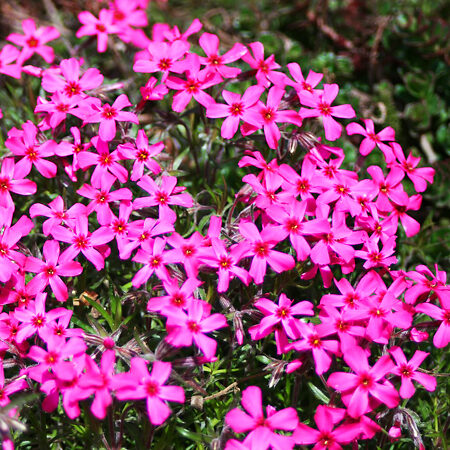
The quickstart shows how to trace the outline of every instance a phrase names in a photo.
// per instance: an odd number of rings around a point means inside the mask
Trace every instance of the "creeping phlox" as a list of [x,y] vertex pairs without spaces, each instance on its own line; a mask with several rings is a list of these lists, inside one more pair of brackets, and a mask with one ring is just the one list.
[[[149,360],[138,346],[132,351],[109,337],[97,337],[72,325],[72,310],[63,306],[73,294],[73,279],[94,268],[99,272],[111,256],[129,262],[133,288],[159,284],[158,295],[150,295],[146,309],[165,320],[166,332],[162,338],[171,355],[183,347],[190,348],[197,365],[217,360],[218,330],[233,325],[237,345],[274,335],[277,355],[289,354],[283,361],[285,373],[313,369],[336,394],[328,404],[318,406],[314,418],[316,429],[302,423],[295,408],[263,410],[261,389],[252,385],[242,392],[242,407],[229,410],[224,422],[237,434],[247,433],[243,440],[229,439],[226,449],[288,449],[297,444],[336,449],[353,441],[372,438],[380,429],[377,413],[415,395],[415,383],[432,392],[437,387],[435,378],[419,370],[428,353],[418,349],[409,360],[396,343],[399,336],[417,345],[430,339],[423,329],[436,329],[431,342],[440,349],[450,342],[450,293],[444,272],[421,266],[410,272],[390,270],[397,263],[396,244],[400,225],[408,237],[415,235],[421,226],[408,212],[421,208],[421,194],[433,180],[434,169],[418,167],[419,158],[404,153],[391,126],[377,131],[371,119],[358,119],[351,105],[339,103],[339,85],[322,82],[323,75],[310,71],[305,79],[297,62],[282,68],[259,41],[222,50],[218,36],[201,32],[202,24],[196,19],[184,33],[165,24],[155,24],[149,37],[143,28],[148,26],[145,0],[115,0],[96,17],[86,10],[78,15],[82,25],[75,36],[97,38],[97,52],[106,52],[111,39],[118,39],[131,48],[137,48],[133,71],[150,76],[140,91],[142,100],[135,106],[124,92],[109,101],[102,90],[104,78],[100,70],[75,57],[55,62],[54,50],[48,43],[61,35],[55,27],[37,27],[32,19],[23,20],[23,34],[10,34],[0,53],[0,74],[11,77],[38,76],[45,96],[39,97],[35,111],[38,122],[28,121],[9,131],[0,171],[0,350],[0,406],[8,405],[10,395],[28,389],[32,379],[45,395],[41,408],[53,412],[60,402],[70,419],[80,415],[79,402],[92,397],[91,412],[99,419],[104,419],[113,400],[146,400],[150,423],[160,425],[170,416],[169,402],[184,403],[184,390],[172,382],[181,380],[163,350]],[[176,232],[179,213],[196,205],[183,183],[168,171],[164,142],[150,142],[145,129],[139,127],[139,114],[148,102],[157,102],[170,97],[175,114],[195,104],[210,123],[221,119],[220,131],[223,142],[254,139],[254,147],[239,159],[239,167],[249,170],[233,207],[243,207],[237,219],[231,213],[226,223],[212,215],[206,236],[196,231],[185,238]],[[329,291],[319,300],[261,295],[243,309],[240,298],[232,298],[233,285],[263,285],[274,276],[273,272],[302,280],[313,280]],[[379,150],[385,164],[357,172],[344,169],[344,150],[328,145],[345,134],[363,136],[359,150],[362,157]],[[77,202],[64,195],[47,197],[47,203],[33,202],[27,216],[14,213],[23,196],[45,198],[40,179],[65,176]],[[205,274],[212,278],[217,296],[229,300],[225,308],[198,298]],[[295,163],[281,162],[280,149],[300,141],[307,150]],[[23,244],[33,229],[43,233],[43,246],[31,254]],[[305,139],[304,129],[311,120],[322,124],[325,138]],[[12,353],[21,371],[4,376],[3,358]],[[279,156],[266,161],[261,152],[266,145]],[[343,276],[359,270],[361,275],[353,285]],[[2,428],[4,448],[13,448],[7,431]],[[408,177],[416,193],[410,196],[403,186]],[[237,86],[245,79],[247,88],[228,90],[230,80]],[[67,132],[65,125],[69,118],[75,125]],[[339,119],[354,119],[344,128]],[[37,66],[24,65],[31,57]]]

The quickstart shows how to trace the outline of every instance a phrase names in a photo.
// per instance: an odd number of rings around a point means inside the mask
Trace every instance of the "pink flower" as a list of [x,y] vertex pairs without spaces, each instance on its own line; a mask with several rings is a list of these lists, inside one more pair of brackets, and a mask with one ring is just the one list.
[[389,145],[383,143],[382,141],[395,141],[395,130],[391,127],[387,127],[375,134],[373,121],[370,119],[362,119],[366,128],[365,130],[359,123],[351,123],[347,125],[346,130],[348,135],[360,134],[365,137],[361,143],[360,148],[360,152],[364,157],[370,153],[377,145],[383,153],[387,164],[391,164],[395,159],[392,149]]
[[278,110],[282,98],[285,91],[277,86],[272,86],[268,93],[266,105],[259,101],[256,106],[259,116],[259,125],[256,127],[250,124],[244,123],[241,128],[241,132],[245,136],[252,133],[262,126],[267,143],[271,149],[276,149],[278,146],[278,142],[281,137],[281,134],[276,123],[283,122],[293,123],[299,127],[302,125],[302,118],[296,111],[290,110]]
[[254,386],[250,386],[243,391],[241,403],[247,413],[237,408],[230,410],[225,417],[225,422],[237,433],[244,433],[250,431],[243,443],[247,447],[252,449],[265,450],[269,448],[276,449],[293,449],[295,442],[292,436],[277,434],[275,430],[291,431],[295,430],[298,424],[298,419],[297,412],[292,407],[277,411],[271,406],[266,406],[267,417],[264,417],[262,402],[262,397],[261,388]]
[[209,118],[217,118],[226,117],[221,128],[221,136],[225,139],[231,139],[235,134],[238,128],[240,120],[248,123],[254,126],[258,127],[260,123],[260,117],[255,107],[256,104],[264,90],[262,86],[257,85],[248,87],[242,96],[231,91],[223,90],[222,95],[227,105],[212,102],[207,107],[206,116]]
[[286,65],[292,77],[294,78],[295,82],[287,81],[287,84],[291,85],[295,90],[299,93],[304,90],[313,93],[315,87],[319,84],[323,77],[323,74],[317,73],[311,70],[310,70],[306,79],[304,77],[301,69],[298,63],[290,63]]
[[219,43],[219,39],[216,35],[208,33],[203,33],[199,40],[199,44],[206,53],[207,57],[200,57],[201,63],[206,66],[206,70],[209,72],[216,72],[225,78],[234,78],[242,71],[238,68],[228,67],[225,65],[238,60],[246,54],[248,50],[245,46],[239,43],[235,43],[231,50],[222,55],[218,55]]
[[83,11],[79,13],[78,18],[83,25],[76,33],[76,37],[79,38],[85,36],[97,36],[97,50],[99,53],[107,51],[108,35],[111,34],[120,32],[121,28],[114,24],[114,13],[110,10],[102,9],[99,14],[99,18],[98,19],[91,13],[87,11]]
[[193,300],[189,305],[186,312],[178,308],[173,308],[165,311],[168,317],[167,328],[168,334],[166,338],[167,342],[175,347],[183,347],[192,345],[192,341],[197,345],[209,361],[214,359],[217,346],[217,342],[205,334],[227,326],[226,318],[221,314],[209,314],[210,305],[200,300]]
[[200,60],[198,55],[190,53],[183,62],[185,68],[186,80],[181,79],[173,76],[169,76],[165,83],[169,88],[179,91],[173,98],[172,109],[177,112],[182,112],[193,98],[204,107],[208,107],[210,103],[214,103],[214,99],[208,94],[204,90],[221,82],[221,77],[217,73],[204,70],[200,71]]
[[95,394],[94,400],[91,406],[91,410],[95,417],[99,419],[104,419],[106,415],[107,409],[113,400],[110,392],[113,388],[115,358],[115,354],[113,350],[108,350],[103,353],[101,360],[100,369],[90,356],[85,355],[85,360],[86,372],[84,373],[79,381],[79,386],[85,390],[83,397]]
[[120,94],[112,105],[106,104],[101,107],[95,104],[91,104],[92,111],[85,120],[85,122],[92,123],[100,123],[99,130],[99,135],[100,139],[106,142],[113,140],[116,134],[116,122],[129,122],[137,124],[139,123],[137,116],[133,112],[120,111],[124,108],[132,105],[125,94]]
[[151,423],[156,426],[165,422],[171,412],[167,405],[167,401],[171,401],[181,403],[185,402],[184,389],[178,386],[164,385],[169,378],[171,370],[171,363],[159,361],[154,361],[151,372],[148,372],[147,363],[144,359],[137,357],[133,357],[130,363],[130,372],[123,374],[116,375],[116,380],[120,381],[116,395],[119,400],[129,400],[146,399],[147,410]]
[[355,347],[347,350],[343,357],[345,361],[355,373],[340,372],[336,372],[330,375],[327,382],[330,386],[345,394],[349,394],[347,403],[349,416],[356,418],[366,413],[369,408],[369,395],[374,397],[391,409],[398,405],[399,401],[398,393],[392,386],[380,383],[383,377],[395,367],[389,355],[381,356],[373,367],[369,367],[366,353],[359,347]]
[[306,301],[302,301],[292,305],[293,301],[288,298],[285,294],[280,294],[278,301],[278,305],[268,299],[262,298],[258,299],[253,305],[262,312],[264,316],[260,323],[254,326],[249,328],[249,332],[253,340],[261,339],[275,331],[275,339],[277,346],[277,353],[285,353],[287,350],[288,342],[287,337],[294,339],[298,337],[298,330],[296,325],[297,319],[293,316],[300,315],[313,316],[314,314],[312,302]]
[[394,358],[397,365],[391,372],[400,377],[401,377],[401,385],[399,393],[402,398],[410,398],[415,394],[415,389],[412,380],[414,380],[421,384],[429,391],[434,391],[436,388],[436,379],[430,375],[417,371],[418,367],[429,354],[419,350],[416,351],[410,361],[407,361],[403,351],[398,347],[392,347],[389,351]]
[[154,101],[163,99],[169,91],[167,87],[163,84],[156,85],[158,81],[155,77],[151,77],[146,83],[145,86],[141,87],[140,90],[143,100],[150,100]]
[[56,28],[49,26],[36,29],[35,23],[33,19],[27,19],[21,22],[24,33],[24,35],[13,33],[7,36],[7,40],[21,47],[23,47],[20,55],[18,61],[21,64],[30,58],[34,53],[38,53],[48,64],[54,61],[54,49],[44,44],[50,41],[59,38],[60,34]]
[[26,168],[15,165],[13,158],[4,158],[1,163],[0,176],[0,207],[5,208],[14,208],[14,204],[10,192],[16,193],[22,195],[31,195],[36,193],[37,187],[35,182],[24,178],[26,175]]
[[118,150],[114,150],[113,152],[109,153],[109,144],[97,136],[91,140],[98,153],[96,154],[83,150],[78,153],[78,164],[81,169],[85,170],[90,166],[95,165],[95,168],[91,176],[91,182],[94,187],[100,187],[100,181],[105,173],[108,171],[118,178],[121,183],[126,183],[128,176],[128,172],[125,167],[118,163],[120,159],[120,155]]
[[431,303],[425,303],[419,304],[416,308],[416,312],[421,312],[437,320],[441,320],[441,323],[433,338],[433,344],[438,348],[443,348],[447,346],[450,341],[450,296],[442,296],[442,303],[443,307],[442,309],[435,305]]
[[58,241],[45,241],[43,248],[43,254],[46,262],[32,256],[28,257],[24,267],[26,271],[38,274],[27,284],[32,293],[42,292],[49,284],[58,301],[63,302],[67,300],[68,296],[68,291],[66,286],[59,276],[77,276],[81,274],[83,270],[80,263],[70,260],[60,258],[60,247]]
[[324,89],[322,94],[317,95],[307,91],[302,91],[299,93],[299,97],[302,104],[313,109],[301,108],[300,115],[302,118],[313,117],[322,117],[325,134],[326,139],[333,141],[339,138],[342,131],[342,127],[338,122],[334,120],[332,116],[340,118],[351,118],[355,117],[355,113],[353,109],[350,105],[331,106],[331,104],[335,99],[338,93],[339,89],[337,84],[324,84]]
[[44,71],[42,79],[42,86],[46,91],[51,93],[60,92],[64,93],[69,98],[74,97],[78,98],[86,95],[83,91],[95,89],[99,87],[102,83],[104,78],[98,69],[94,68],[87,69],[80,78],[80,62],[75,58],[61,60],[60,66],[61,77],[59,72],[52,69]]
[[92,200],[87,206],[86,211],[88,215],[95,211],[100,225],[108,225],[111,223],[113,216],[110,206],[110,202],[131,201],[132,197],[132,192],[127,188],[121,188],[111,192],[111,188],[117,178],[106,171],[101,178],[100,183],[97,189],[87,184],[83,185],[77,192],[81,196]]
[[164,144],[162,141],[155,144],[149,145],[148,138],[144,130],[139,130],[137,136],[135,146],[128,143],[119,145],[118,148],[119,153],[122,159],[129,159],[134,160],[132,172],[130,179],[134,181],[141,179],[144,171],[144,167],[150,170],[153,174],[157,174],[161,172],[161,167],[153,158],[161,152],[164,148]]
[[338,421],[342,420],[345,414],[345,410],[330,407],[323,405],[319,405],[316,410],[314,417],[318,430],[316,430],[300,422],[293,435],[296,444],[304,445],[317,444],[313,447],[317,450],[342,450],[341,443],[345,444],[350,442],[360,434],[360,427],[356,423],[351,426],[341,426],[333,430],[333,425]]
[[4,74],[16,78],[21,78],[21,66],[16,61],[20,55],[20,51],[15,47],[11,45],[7,44],[0,51],[0,74]]
[[51,96],[51,100],[47,101],[39,98],[40,101],[36,107],[34,113],[46,113],[44,120],[52,129],[54,129],[67,118],[67,114],[71,114],[78,106],[78,102],[76,101],[76,97],[69,97],[61,92],[57,92]]
[[96,248],[112,240],[114,237],[112,230],[104,226],[99,228],[91,234],[88,230],[88,219],[85,214],[81,214],[75,219],[73,228],[68,229],[58,225],[53,226],[51,233],[56,240],[68,243],[71,245],[62,253],[61,258],[67,260],[71,260],[81,252],[96,268],[98,271],[104,268],[104,257]]
[[287,270],[291,270],[295,265],[295,261],[291,255],[273,250],[273,247],[282,239],[275,227],[268,225],[260,233],[255,224],[241,221],[239,225],[239,231],[247,240],[246,244],[248,249],[242,256],[253,256],[253,258],[249,272],[256,284],[262,284],[266,271],[267,264],[269,264],[275,272],[279,273]]
[[415,189],[418,193],[425,191],[427,186],[428,181],[431,185],[433,183],[435,171],[433,168],[426,167],[422,168],[417,168],[417,166],[420,161],[420,157],[414,157],[411,152],[408,156],[408,158],[405,158],[403,151],[400,145],[396,143],[391,143],[391,146],[398,161],[397,167],[399,167],[403,170],[413,183]]
[[40,145],[37,139],[38,128],[30,121],[28,121],[22,125],[22,130],[11,130],[8,135],[9,136],[4,145],[9,148],[14,155],[23,156],[16,164],[16,170],[25,176],[29,174],[33,164],[42,175],[47,178],[52,178],[56,175],[57,167],[54,163],[44,159],[55,154],[56,142],[49,140]]
[[149,196],[135,199],[133,203],[134,210],[158,205],[159,209],[159,217],[164,219],[165,218],[170,222],[174,222],[176,217],[175,212],[170,209],[169,205],[179,205],[187,208],[192,206],[193,202],[192,197],[187,193],[181,193],[187,188],[181,187],[176,187],[177,182],[177,178],[173,176],[161,176],[161,186],[157,185],[154,180],[147,175],[144,175],[136,184],[152,195]]
[[268,58],[264,59],[264,45],[260,42],[254,42],[249,44],[249,46],[253,54],[248,52],[241,57],[251,68],[256,70],[256,74],[255,76],[258,84],[266,88],[269,87],[271,82],[274,82],[273,79],[277,80],[281,73],[274,70],[282,67],[275,62],[275,57],[272,53]]

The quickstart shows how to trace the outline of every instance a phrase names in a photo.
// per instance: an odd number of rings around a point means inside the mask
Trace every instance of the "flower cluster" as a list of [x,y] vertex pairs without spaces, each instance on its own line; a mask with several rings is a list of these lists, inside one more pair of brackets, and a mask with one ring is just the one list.
[[[21,363],[18,377],[6,379],[0,362],[1,405],[6,405],[12,393],[27,389],[32,379],[44,394],[43,411],[55,411],[61,398],[64,411],[72,420],[80,414],[79,403],[92,397],[91,413],[103,420],[113,402],[145,399],[150,423],[161,426],[171,414],[168,402],[184,403],[184,389],[172,383],[182,378],[165,359],[178,352],[189,351],[196,357],[182,360],[195,366],[216,361],[222,328],[233,325],[237,345],[274,335],[276,351],[286,373],[314,371],[334,394],[328,404],[318,406],[314,418],[317,430],[299,421],[294,407],[277,411],[269,405],[263,414],[261,389],[252,385],[242,392],[242,407],[229,410],[224,422],[237,434],[248,433],[242,441],[230,439],[226,449],[293,448],[295,444],[334,449],[343,444],[371,438],[381,429],[377,413],[386,408],[396,408],[402,398],[411,398],[415,392],[414,381],[431,392],[436,388],[436,378],[419,370],[428,353],[417,349],[409,360],[399,345],[409,340],[415,347],[428,340],[423,321],[424,315],[435,319],[424,324],[437,329],[431,342],[440,349],[450,342],[450,293],[444,272],[421,266],[407,272],[391,270],[397,261],[396,246],[401,224],[407,237],[415,235],[421,227],[409,212],[420,209],[422,194],[435,175],[432,168],[418,168],[418,157],[406,157],[390,126],[376,133],[371,119],[358,119],[350,104],[335,104],[339,91],[338,84],[321,83],[324,75],[310,71],[305,79],[298,63],[287,64],[287,74],[259,42],[239,44],[222,53],[217,35],[202,33],[195,48],[188,40],[203,27],[198,19],[183,33],[165,24],[154,25],[151,38],[145,34],[147,1],[115,0],[96,17],[88,11],[81,12],[77,37],[96,36],[98,52],[106,52],[110,35],[138,48],[133,67],[135,74],[152,74],[140,91],[143,99],[135,106],[125,92],[108,102],[102,73],[76,57],[61,60],[57,65],[36,68],[22,64],[36,53],[50,65],[54,60],[54,50],[46,44],[60,35],[54,27],[37,28],[31,18],[23,22],[24,35],[12,34],[6,39],[21,48],[6,44],[0,52],[0,74],[18,78],[23,73],[38,76],[45,96],[38,99],[35,124],[30,120],[9,131],[5,144],[10,153],[0,161],[0,330],[2,358],[11,353]],[[239,137],[259,143],[239,159],[238,166],[248,171],[227,220],[211,215],[207,232],[180,233],[180,220],[199,205],[166,163],[165,142],[151,138],[138,117],[147,103],[171,99],[173,113],[182,113],[190,104],[198,108],[210,125],[223,118],[219,131],[225,143]],[[65,303],[76,295],[75,280],[93,268],[101,272],[114,257],[130,267],[132,289],[146,291],[146,311],[166,325],[155,353],[119,345],[109,336],[97,336],[73,325],[73,311]],[[320,300],[288,298],[287,291],[254,296],[246,307],[232,295],[237,286],[269,286],[276,272],[298,280],[313,280],[327,292]],[[378,148],[385,163],[358,172],[346,169],[344,149],[326,143],[356,134],[363,135],[359,150],[363,158]],[[47,195],[33,179],[63,178],[73,195],[53,195],[42,203],[34,201],[27,214],[16,217],[21,196]],[[301,142],[307,151],[299,157],[281,160],[281,149]],[[306,139],[309,119],[319,118],[325,138]],[[25,242],[33,229],[42,230],[38,251],[27,251]],[[245,89],[224,90],[226,83],[246,78],[251,84]],[[266,145],[278,155],[267,162],[262,153]],[[200,288],[207,280],[213,292],[208,298]],[[230,299],[222,309],[213,299]],[[355,270],[361,275],[355,283],[348,281]],[[250,326],[241,319],[245,313],[252,319]],[[338,119],[355,119],[344,127]],[[405,187],[409,178],[416,193]]]

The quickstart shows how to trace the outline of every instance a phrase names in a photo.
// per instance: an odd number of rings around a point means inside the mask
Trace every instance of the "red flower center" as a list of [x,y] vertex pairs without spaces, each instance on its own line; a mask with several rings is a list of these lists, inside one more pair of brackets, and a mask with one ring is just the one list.
[[293,218],[291,218],[287,220],[285,224],[285,229],[291,233],[296,234],[298,234],[301,228],[301,223],[299,223],[297,219]]
[[254,245],[254,251],[256,255],[257,256],[261,257],[265,257],[268,255],[269,251],[269,246],[267,243],[263,242],[259,242],[255,244]]
[[218,55],[213,55],[209,57],[208,62],[211,65],[215,65],[215,66],[223,64],[222,63],[222,58]]
[[37,315],[33,317],[32,322],[33,325],[37,328],[41,328],[45,323],[45,317],[40,314],[37,314]]
[[9,190],[10,188],[10,180],[7,178],[0,178],[0,190],[5,191]]
[[39,41],[38,39],[34,37],[30,37],[26,42],[27,44],[30,48],[34,48],[38,47],[39,43]]
[[159,391],[159,385],[153,381],[152,382],[151,380],[146,382],[146,388],[145,388],[148,395],[148,396],[153,397],[158,395]]
[[167,194],[167,193],[160,191],[155,195],[155,199],[158,204],[163,205],[167,205],[168,201],[169,201],[169,197]]
[[36,161],[38,156],[38,151],[34,148],[36,147],[32,146],[27,148],[25,153],[27,157],[30,161]]
[[98,32],[102,33],[106,32],[106,28],[103,24],[97,23],[95,27],[97,31],[100,31]]
[[290,308],[286,306],[281,307],[277,308],[276,312],[276,316],[282,319],[284,319],[290,316]]
[[331,109],[330,105],[324,102],[320,102],[322,103],[319,103],[318,108],[321,114],[325,116],[327,116],[331,115]]
[[46,273],[47,277],[51,277],[55,275],[56,273],[56,268],[52,265],[48,265],[45,269],[45,275]]
[[149,153],[145,150],[140,150],[137,155],[137,159],[142,162],[147,160],[149,157]]
[[240,103],[234,103],[230,106],[229,110],[232,116],[240,116],[243,112],[244,107],[242,103],[238,102]]
[[75,246],[79,249],[85,249],[88,247],[89,243],[89,242],[87,237],[83,235],[80,235],[75,237],[74,242]]
[[226,269],[228,269],[232,264],[232,263],[231,259],[226,256],[222,256],[219,262],[219,268]]
[[370,389],[373,385],[374,382],[372,377],[367,373],[364,373],[359,376],[358,384],[365,389]]
[[101,114],[104,119],[110,120],[115,119],[113,118],[117,116],[117,110],[113,107],[109,105],[105,105]]
[[400,367],[400,373],[402,377],[410,378],[413,374],[413,370],[409,365],[405,364]]
[[163,58],[159,61],[158,66],[161,71],[166,71],[171,67],[172,63],[171,59],[165,58]]
[[193,333],[198,333],[200,330],[200,326],[197,322],[193,321],[188,321],[187,324],[188,329]]
[[80,94],[81,90],[81,89],[80,85],[76,82],[75,81],[71,81],[66,84],[64,88],[64,93],[69,97]]

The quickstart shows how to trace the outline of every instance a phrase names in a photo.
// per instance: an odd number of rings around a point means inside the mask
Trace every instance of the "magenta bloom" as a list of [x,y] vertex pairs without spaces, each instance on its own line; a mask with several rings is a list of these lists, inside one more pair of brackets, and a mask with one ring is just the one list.
[[369,407],[369,395],[374,397],[381,402],[390,408],[397,406],[399,402],[399,397],[397,392],[391,385],[383,384],[380,382],[388,372],[392,372],[394,365],[388,354],[378,359],[373,367],[369,366],[366,353],[360,347],[348,348],[344,356],[345,361],[355,373],[341,372],[335,372],[329,376],[327,383],[337,390],[345,394],[349,394],[348,409],[349,416],[356,418],[366,413]]
[[267,143],[271,149],[276,149],[278,146],[278,142],[281,137],[281,133],[276,123],[285,122],[291,123],[297,125],[299,128],[302,124],[302,118],[295,110],[278,110],[282,98],[284,94],[284,90],[277,86],[272,86],[268,93],[266,105],[259,101],[256,106],[259,116],[259,125],[256,127],[250,124],[245,124],[241,127],[241,131],[244,136],[252,133],[262,126]]
[[123,108],[132,106],[125,94],[120,94],[112,105],[106,104],[101,107],[95,104],[92,104],[93,112],[84,120],[89,123],[100,123],[99,130],[99,135],[100,139],[106,142],[113,140],[116,134],[116,121],[121,122],[131,122],[137,124],[139,123],[137,116],[131,112],[122,111]]
[[198,55],[190,53],[183,62],[185,65],[186,80],[181,79],[173,76],[168,77],[165,84],[170,88],[178,91],[173,98],[172,109],[177,112],[182,112],[193,98],[204,107],[208,107],[209,104],[214,103],[214,99],[208,94],[204,90],[221,82],[222,78],[217,73],[213,72],[200,71],[200,60]]
[[164,148],[164,144],[162,141],[155,144],[149,145],[149,140],[144,130],[139,130],[137,136],[135,146],[129,143],[119,145],[118,148],[119,153],[122,159],[129,159],[134,161],[132,172],[130,179],[133,181],[139,180],[142,178],[144,171],[144,167],[150,170],[153,174],[157,174],[161,172],[161,167],[153,158],[161,152]]
[[57,169],[57,165],[43,158],[55,155],[56,142],[49,140],[40,145],[37,139],[38,128],[30,121],[28,121],[22,125],[23,131],[19,130],[10,130],[8,138],[4,145],[9,148],[14,155],[23,156],[16,164],[16,170],[25,176],[29,174],[33,164],[37,169],[41,175],[47,178],[52,178],[56,175]]
[[222,96],[228,105],[216,103],[210,103],[207,108],[206,116],[209,118],[217,118],[226,117],[221,128],[221,136],[225,139],[231,139],[235,134],[241,120],[259,128],[260,120],[260,116],[255,106],[264,90],[262,86],[257,85],[255,86],[250,86],[241,97],[239,94],[225,90],[222,91]]
[[33,19],[27,19],[21,22],[24,33],[24,35],[13,33],[7,36],[7,40],[21,47],[23,47],[18,60],[21,64],[30,58],[34,53],[38,53],[48,63],[52,63],[54,59],[54,49],[44,44],[50,41],[59,38],[61,33],[55,28],[50,26],[37,29]]
[[415,388],[412,382],[414,380],[421,384],[429,391],[434,391],[436,388],[436,379],[430,375],[417,371],[418,368],[423,361],[429,354],[429,353],[418,350],[414,353],[413,357],[408,362],[400,347],[392,347],[389,351],[396,361],[397,366],[391,371],[397,376],[401,377],[401,385],[399,393],[402,398],[411,398],[415,392]]
[[437,320],[442,321],[439,327],[434,336],[433,340],[433,344],[438,348],[443,348],[447,346],[450,341],[450,296],[441,296],[441,300],[443,309],[431,303],[425,303],[419,304],[416,308],[416,312],[421,312]]
[[168,334],[166,338],[167,342],[176,347],[180,347],[191,346],[193,341],[197,345],[209,361],[215,357],[217,342],[204,334],[227,326],[226,318],[221,314],[215,314],[209,315],[210,305],[200,300],[193,300],[188,307],[186,312],[174,308],[166,311],[168,319],[167,326]]
[[261,388],[254,386],[250,386],[243,391],[241,403],[247,413],[238,408],[234,408],[227,413],[225,420],[227,424],[237,433],[244,433],[250,431],[243,443],[247,448],[262,450],[271,448],[275,450],[283,449],[284,450],[293,449],[295,442],[292,436],[276,434],[275,430],[291,431],[295,430],[298,424],[298,419],[297,412],[291,407],[278,411],[268,405],[266,409],[267,417],[264,417]]
[[240,222],[239,227],[239,231],[247,240],[248,250],[241,256],[253,256],[253,258],[249,272],[256,284],[262,284],[266,272],[267,264],[269,264],[275,272],[279,273],[287,270],[291,270],[295,265],[295,261],[291,255],[273,250],[273,248],[282,238],[275,227],[268,225],[260,233],[255,224],[248,222]]
[[15,61],[18,59],[20,52],[17,48],[11,45],[7,44],[0,51],[0,74],[4,74],[16,78],[21,78],[21,66]]
[[43,248],[43,254],[46,262],[32,256],[28,256],[25,266],[25,270],[29,272],[38,273],[28,284],[31,293],[35,293],[43,291],[48,284],[50,286],[57,299],[62,302],[66,301],[68,297],[68,292],[65,283],[61,280],[60,276],[76,276],[81,274],[83,270],[80,263],[70,260],[60,258],[60,247],[58,241],[45,241]]
[[76,191],[78,194],[91,200],[86,209],[88,215],[95,211],[100,225],[109,225],[114,217],[110,207],[110,202],[131,201],[132,197],[132,192],[127,188],[121,188],[111,192],[111,188],[117,178],[106,171],[101,178],[98,189],[86,184]]
[[113,383],[115,360],[115,354],[113,350],[108,350],[103,353],[101,360],[100,369],[90,356],[86,355],[85,358],[86,372],[84,373],[79,381],[79,386],[85,390],[83,398],[92,394],[96,394],[94,400],[91,406],[91,410],[95,417],[99,419],[104,419],[106,415],[107,409],[112,402],[112,397],[110,392],[113,388]]
[[114,23],[114,13],[110,10],[102,9],[99,14],[99,18],[97,18],[91,13],[87,11],[83,11],[79,13],[78,18],[83,25],[76,33],[76,37],[79,38],[85,36],[97,36],[97,52],[105,52],[107,48],[108,38],[109,33],[110,34],[121,32],[121,28]]
[[347,444],[357,437],[360,433],[360,426],[356,423],[347,425],[345,424],[333,430],[333,427],[336,422],[342,420],[345,414],[345,410],[330,407],[323,405],[319,405],[316,410],[314,417],[318,430],[316,430],[300,422],[294,433],[293,437],[296,443],[300,445],[305,445],[316,444],[313,449],[320,450],[342,450],[341,444]]
[[326,139],[333,141],[339,138],[342,131],[342,126],[332,117],[345,118],[351,118],[355,117],[355,113],[352,107],[348,104],[336,106],[331,106],[331,104],[335,99],[338,93],[339,89],[337,84],[324,84],[324,89],[322,94],[313,94],[307,91],[302,91],[299,93],[299,97],[302,104],[313,109],[301,108],[300,115],[302,118],[311,117],[322,117],[325,134]]
[[31,195],[36,193],[37,187],[35,182],[24,178],[26,175],[26,168],[15,165],[13,158],[6,158],[1,162],[0,179],[0,207],[5,208],[12,208],[14,204],[10,192],[16,193],[22,195]]
[[167,419],[171,412],[167,405],[167,401],[183,403],[185,399],[183,387],[177,386],[164,385],[169,378],[171,370],[171,364],[167,362],[157,361],[154,362],[150,373],[148,372],[147,363],[144,359],[137,357],[133,357],[130,363],[131,368],[129,373],[116,375],[116,379],[119,383],[116,395],[119,400],[129,400],[146,399],[147,409],[150,421],[154,425],[161,425]]
[[312,93],[314,92],[314,88],[319,84],[323,77],[323,74],[314,72],[315,71],[309,71],[307,78],[305,79],[302,72],[301,68],[298,63],[290,63],[286,65],[292,77],[294,78],[295,82],[288,81],[287,84],[293,86],[295,90],[299,93],[305,90]]
[[360,124],[354,122],[347,125],[346,130],[348,135],[360,134],[364,136],[364,138],[360,146],[360,153],[365,156],[371,153],[375,146],[378,146],[383,153],[387,164],[391,164],[395,159],[392,149],[389,145],[383,143],[382,141],[395,141],[395,130],[391,127],[387,127],[375,134],[374,125],[373,121],[370,119],[362,119],[366,128],[365,130]]
[[208,33],[203,33],[199,40],[199,44],[206,53],[207,57],[200,57],[201,63],[206,66],[207,72],[216,72],[225,78],[235,78],[241,71],[239,68],[229,67],[225,65],[238,60],[249,51],[243,44],[235,43],[231,50],[222,55],[218,55],[219,45],[219,39],[216,35]]
[[77,217],[74,223],[74,227],[69,229],[63,227],[59,225],[54,226],[51,233],[56,240],[72,244],[62,253],[61,258],[66,260],[71,260],[81,252],[96,268],[98,271],[104,268],[104,257],[96,248],[110,241],[114,238],[114,234],[112,230],[105,226],[99,228],[91,234],[88,229],[88,219],[86,215],[82,214]]
[[69,98],[74,97],[79,98],[80,95],[85,95],[84,91],[94,89],[98,87],[102,84],[104,78],[98,69],[94,68],[87,69],[80,78],[80,62],[75,58],[61,60],[60,66],[61,76],[56,71],[51,69],[44,71],[42,79],[42,87],[48,92],[54,93],[60,91]]

